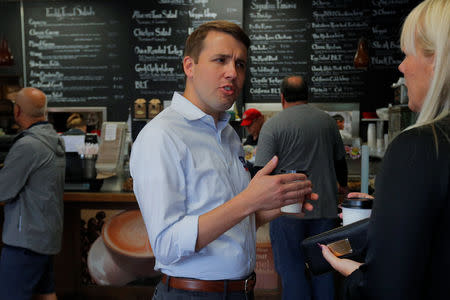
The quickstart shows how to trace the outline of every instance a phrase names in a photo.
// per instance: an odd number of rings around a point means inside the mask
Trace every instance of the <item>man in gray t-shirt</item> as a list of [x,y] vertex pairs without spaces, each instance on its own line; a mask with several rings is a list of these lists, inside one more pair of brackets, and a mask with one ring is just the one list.
[[281,277],[283,286],[283,299],[333,299],[334,291],[332,274],[328,274],[316,277],[311,281],[306,280],[304,273],[304,260],[300,245],[302,240],[308,237],[326,231],[335,227],[337,214],[337,181],[343,187],[347,187],[347,167],[345,161],[345,150],[335,120],[324,112],[312,106],[307,103],[308,91],[306,83],[301,76],[291,76],[284,79],[281,85],[281,99],[283,111],[266,121],[261,130],[257,148],[255,166],[263,166],[276,154],[279,158],[279,163],[275,172],[291,169],[306,171],[313,184],[313,191],[319,194],[319,200],[314,202],[314,210],[306,213],[305,217],[301,219],[290,216],[283,216],[270,223],[270,233],[276,268]]

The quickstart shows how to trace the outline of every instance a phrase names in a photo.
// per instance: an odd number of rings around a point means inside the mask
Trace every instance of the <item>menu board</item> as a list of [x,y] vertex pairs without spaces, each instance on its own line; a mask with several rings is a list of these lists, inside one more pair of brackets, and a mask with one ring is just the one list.
[[[246,85],[245,102],[279,102],[279,84],[283,77],[294,74],[304,76],[309,85],[309,102],[373,102],[375,106],[380,107],[383,101],[389,101],[390,85],[394,77],[398,77],[397,65],[401,63],[402,56],[399,47],[399,37],[401,22],[410,10],[421,1],[417,0],[385,0],[363,1],[349,0],[343,1],[321,0],[308,1],[288,0],[253,0],[245,2],[244,12],[245,28],[251,38],[250,61]],[[365,69],[357,69],[354,65],[354,59],[360,38],[366,38],[369,50],[369,66]],[[390,81],[378,84],[373,91],[371,86],[385,79]],[[367,97],[378,97],[379,98],[368,101]],[[383,76],[377,70],[383,70]],[[386,71],[391,76],[384,76]]]
[[399,64],[401,63],[404,56],[401,51],[400,46],[400,40],[401,26],[403,21],[408,14],[421,0],[372,0],[370,8],[369,44],[370,54],[370,63],[367,84],[367,96],[361,103],[361,111],[373,111],[377,108],[385,106],[389,103],[393,103],[394,91],[390,86],[404,75],[398,69]]
[[128,107],[126,93],[126,79],[128,39],[126,23],[127,19],[122,17],[124,9],[115,2],[71,1],[25,1],[24,6],[24,24],[26,67],[26,85],[41,89],[47,94],[49,105],[58,104],[72,106],[107,106],[112,110],[118,110],[121,105]]
[[372,1],[371,16],[371,40],[370,46],[371,50],[371,64],[374,69],[379,69],[392,68],[392,66],[397,66],[402,62],[403,56],[400,50],[400,43],[399,39],[401,27],[399,20],[403,20],[415,5],[411,5],[410,0],[376,0]]
[[140,6],[134,5],[131,13],[130,42],[132,48],[131,61],[134,98],[144,98],[148,100],[155,98],[162,100],[171,100],[174,91],[183,91],[185,85],[182,64],[185,41],[189,34],[200,25],[208,21],[224,19],[242,25],[242,0],[230,0],[226,1],[218,0],[159,0],[149,5],[144,2]]
[[[247,78],[244,90],[243,102],[279,102],[279,87],[281,79],[287,75],[296,74],[304,76],[309,85],[311,102],[355,102],[380,107],[392,98],[390,86],[401,75],[396,69],[402,58],[399,48],[399,35],[402,19],[420,0],[374,0],[369,2],[352,0],[339,1],[325,0],[302,1],[298,0],[159,0],[143,2],[135,0],[124,1],[23,0],[24,22],[25,85],[40,88],[47,94],[50,106],[108,106],[108,120],[125,120],[132,102],[138,98],[170,100],[174,91],[183,91],[185,84],[185,76],[182,67],[184,44],[188,35],[202,23],[213,20],[225,19],[243,26],[251,39]],[[355,69],[353,61],[360,37],[367,38],[369,49],[369,67],[365,70]],[[111,112],[118,115],[111,119]]]
[[279,88],[281,79],[289,74],[307,75],[307,65],[310,55],[309,22],[310,8],[304,6],[310,4],[292,0],[288,1],[267,0],[261,1],[254,0],[245,2],[246,21],[245,29],[251,40],[251,45],[249,53],[248,76],[245,92],[245,102],[279,102]]
[[309,71],[308,75],[310,84],[310,95],[311,101],[322,102],[358,102],[365,92],[364,70],[354,68],[354,60],[359,38],[367,36],[367,31],[369,27],[369,10],[362,7],[358,7],[359,1],[337,3],[334,1],[312,1],[311,40],[311,53],[309,61]]

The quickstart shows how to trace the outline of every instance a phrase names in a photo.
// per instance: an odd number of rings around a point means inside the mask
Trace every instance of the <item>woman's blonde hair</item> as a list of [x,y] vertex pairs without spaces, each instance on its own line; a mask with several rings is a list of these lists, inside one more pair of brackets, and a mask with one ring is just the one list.
[[415,125],[408,128],[409,129],[431,123],[448,115],[450,106],[450,4],[450,0],[426,0],[413,9],[406,19],[403,25],[400,42],[402,50],[406,53],[410,53],[416,56],[416,47],[426,56],[434,56],[434,73],[430,83],[430,87],[426,95]]

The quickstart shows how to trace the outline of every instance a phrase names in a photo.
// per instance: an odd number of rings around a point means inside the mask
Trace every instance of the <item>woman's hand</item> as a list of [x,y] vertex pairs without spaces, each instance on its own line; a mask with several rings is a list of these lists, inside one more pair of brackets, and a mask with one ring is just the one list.
[[363,198],[374,199],[374,197],[370,195],[365,193],[356,192],[352,192],[347,195],[347,198]]
[[324,257],[333,268],[344,276],[346,277],[356,270],[357,269],[363,264],[349,259],[341,259],[335,256],[326,245],[319,244],[320,248],[321,246],[322,253]]

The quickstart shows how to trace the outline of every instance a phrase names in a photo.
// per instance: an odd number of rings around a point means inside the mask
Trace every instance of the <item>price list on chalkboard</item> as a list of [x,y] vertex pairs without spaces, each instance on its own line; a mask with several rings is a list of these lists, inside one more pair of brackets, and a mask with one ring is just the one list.
[[400,35],[400,27],[399,20],[403,20],[405,16],[409,13],[418,1],[404,0],[375,0],[371,2],[371,40],[370,46],[371,50],[371,64],[374,69],[395,69],[401,62],[403,58],[400,48],[400,43],[399,39]]
[[358,6],[359,1],[354,1],[354,6],[347,3],[340,4],[333,1],[312,1],[311,24],[311,54],[309,60],[310,94],[312,99],[317,102],[359,102],[364,94],[365,85],[364,74],[364,70],[356,69],[354,65],[354,59],[360,37],[366,37],[369,26],[369,10]]
[[127,52],[128,42],[126,19],[122,21],[123,8],[112,3],[103,6],[101,2],[83,1],[24,1],[24,24],[26,67],[26,85],[38,88],[44,91],[47,95],[50,105],[61,103],[72,106],[91,105],[97,105],[115,107],[115,103],[124,103],[127,108],[125,91],[126,87]]
[[245,92],[245,102],[279,102],[279,88],[281,80],[284,76],[294,74],[307,75],[307,64],[310,55],[309,26],[309,18],[310,8],[303,6],[308,4],[292,0],[288,1],[268,0],[245,1],[246,23],[245,29],[251,40],[251,45],[249,53],[248,76]]
[[144,98],[148,100],[155,98],[162,100],[171,100],[174,91],[183,91],[185,86],[184,79],[185,75],[182,66],[184,46],[187,37],[193,30],[203,23],[214,20],[229,20],[242,26],[242,0],[223,1],[219,0],[160,0],[153,3],[150,8],[144,2],[141,7],[134,5],[131,14],[131,23],[130,30],[132,53],[132,59],[131,63],[133,67],[132,78],[134,85],[134,98]]

